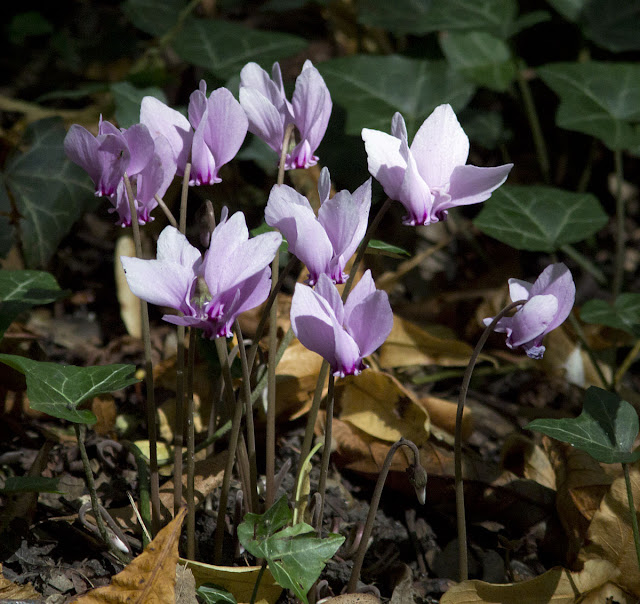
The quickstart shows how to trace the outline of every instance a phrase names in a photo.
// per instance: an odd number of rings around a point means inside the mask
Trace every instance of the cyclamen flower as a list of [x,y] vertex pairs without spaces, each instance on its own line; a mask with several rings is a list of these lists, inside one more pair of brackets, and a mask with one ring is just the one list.
[[115,207],[110,211],[118,213],[120,226],[131,226],[131,214],[123,178],[125,173],[129,176],[134,192],[139,224],[153,220],[149,213],[157,206],[155,195],[163,196],[171,182],[175,172],[171,151],[167,140],[162,136],[153,139],[145,125],[137,124],[127,129],[120,130],[100,117],[98,137],[94,137],[89,131],[77,124],[72,125],[65,138],[64,148],[68,158],[87,171],[94,182],[97,196],[108,196]]
[[227,220],[226,208],[218,225],[212,233],[209,247],[203,258],[198,250],[174,227],[168,226],[162,232],[158,240],[156,260],[120,257],[129,287],[136,296],[153,304],[172,307],[183,315],[163,315],[164,320],[170,323],[203,329],[203,336],[211,339],[222,336],[230,337],[233,323],[238,315],[261,304],[267,297],[271,289],[270,265],[282,241],[281,234],[273,232],[262,234],[250,239],[243,213],[237,212]]
[[451,207],[483,202],[490,197],[492,192],[505,182],[513,164],[484,168],[466,164],[469,152],[469,141],[450,105],[446,104],[436,108],[418,130],[410,147],[405,123],[401,113],[396,113],[392,120],[391,135],[375,130],[363,129],[362,134],[368,157],[368,171],[379,181],[390,198],[402,202],[408,213],[403,222],[409,225],[425,225],[443,220]]
[[362,360],[380,347],[390,333],[393,323],[393,315],[386,293],[376,289],[369,269],[354,287],[344,305],[336,288],[327,275],[321,274],[315,289],[300,283],[296,284],[292,302],[290,315],[292,328],[296,336],[305,347],[320,355],[328,361],[335,376],[342,377],[352,374],[356,375],[366,368]]
[[274,63],[272,70],[272,78],[258,65],[252,62],[245,65],[241,71],[239,100],[249,119],[249,130],[260,138],[280,156],[282,152],[283,139],[287,126],[293,122],[297,130],[296,147],[286,155],[285,169],[307,168],[316,164],[319,158],[314,154],[324,136],[332,109],[332,103],[329,91],[321,75],[308,59],[304,64],[301,72],[297,79],[291,103],[286,98],[279,62]]
[[188,120],[179,112],[169,107],[154,97],[144,97],[142,101],[140,119],[149,129],[153,137],[162,136],[166,137],[170,145],[178,176],[183,175],[186,164],[190,160],[192,165],[189,185],[215,184],[222,181],[218,175],[220,167],[233,159],[244,141],[248,126],[248,121],[245,113],[230,91],[225,88],[217,88],[206,98],[206,82],[202,79],[198,89],[191,94],[188,110]]
[[[513,316],[499,319],[494,331],[507,334],[507,346],[512,349],[522,346],[528,356],[535,359],[542,359],[545,349],[542,343],[543,336],[561,325],[569,315],[575,300],[575,285],[570,271],[562,262],[547,267],[533,284],[517,279],[508,279],[511,301],[526,300]],[[488,325],[493,318],[484,318],[484,324]]]
[[356,250],[366,231],[371,201],[371,178],[352,193],[345,190],[339,192],[333,198],[329,199],[331,183],[328,168],[323,168],[318,185],[321,204],[317,218],[308,200],[292,188],[285,185],[276,185],[272,188],[265,211],[265,219],[268,225],[278,229],[287,240],[290,251],[306,265],[309,271],[308,283],[314,286],[321,274],[327,274],[335,283],[344,283],[349,276],[343,272],[346,263]]

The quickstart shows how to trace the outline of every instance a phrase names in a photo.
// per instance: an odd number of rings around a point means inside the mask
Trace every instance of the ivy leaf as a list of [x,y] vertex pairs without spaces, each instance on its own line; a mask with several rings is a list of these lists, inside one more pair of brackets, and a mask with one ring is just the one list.
[[159,37],[166,33],[174,27],[182,10],[186,7],[186,0],[127,0],[121,5],[124,12],[133,24],[143,31],[153,36]]
[[139,381],[134,375],[135,366],[122,364],[88,367],[67,366],[48,362],[40,362],[16,355],[0,354],[0,361],[26,375],[27,393],[30,407],[57,418],[79,423],[93,424],[98,420],[91,411],[78,408],[83,402],[92,397],[122,389]]
[[369,26],[381,28],[398,35],[414,34],[419,35],[433,31],[430,15],[432,0],[395,0],[391,3],[387,0],[359,0],[358,5],[358,14],[357,19],[358,23]]
[[504,41],[486,32],[475,31],[467,33],[452,32],[441,38],[440,45],[445,56],[451,67],[476,84],[500,92],[506,91],[516,75],[516,69],[509,49]]
[[327,560],[333,556],[344,540],[343,536],[331,533],[324,539],[317,537],[313,528],[304,522],[291,526],[285,526],[292,521],[292,513],[288,505],[286,496],[282,496],[264,515],[247,514],[244,521],[238,527],[238,537],[242,545],[255,556],[266,559],[272,576],[281,587],[292,590],[304,603],[308,604],[307,593],[321,573]]
[[421,124],[439,104],[450,103],[455,111],[465,108],[476,88],[460,74],[449,67],[445,61],[431,61],[410,59],[397,55],[379,56],[357,55],[329,60],[317,66],[332,93],[333,99],[346,109],[346,133],[360,136],[363,127],[389,132],[393,114],[397,111],[402,112],[411,139]]
[[167,100],[165,93],[159,88],[154,86],[153,87],[139,88],[134,86],[128,82],[120,82],[111,84],[110,89],[114,97],[115,105],[115,116],[119,126],[122,128],[127,128],[140,122],[140,108],[142,100],[145,96],[152,96],[160,100],[166,104]]
[[85,211],[96,205],[92,184],[87,174],[80,168],[65,158],[63,143],[66,132],[61,119],[54,117],[36,121],[27,128],[24,141],[28,148],[24,153],[14,155],[7,163],[4,176],[6,185],[12,194],[21,218],[20,224],[21,244],[27,266],[33,268],[46,265],[62,239]]
[[196,592],[206,604],[237,604],[236,598],[228,591],[221,587],[211,584],[204,584],[197,588]]
[[583,240],[599,230],[606,224],[608,219],[599,202],[593,195],[575,193],[552,187],[536,186],[503,186],[491,195],[493,196],[483,204],[483,208],[473,223],[483,232],[517,249],[551,253],[559,249],[563,245]]
[[58,488],[59,479],[39,476],[20,476],[18,477],[8,477],[5,481],[4,486],[0,487],[0,492],[5,494],[24,493],[43,492],[61,494],[65,493]]
[[626,293],[618,296],[612,306],[603,300],[592,300],[585,303],[582,307],[580,313],[580,317],[584,322],[589,323],[603,325],[624,331],[636,337],[640,337],[640,294]]
[[547,85],[561,98],[556,118],[557,125],[563,128],[588,134],[600,139],[612,150],[620,150],[632,148],[640,144],[640,65],[628,63],[609,63],[592,61],[587,63],[560,63],[550,64],[539,68],[538,73]]
[[6,270],[0,270],[0,338],[7,328],[20,313],[34,306],[50,303],[66,295],[66,291],[62,290],[52,275],[44,271],[21,270],[10,271]]
[[397,258],[407,257],[411,257],[411,254],[402,248],[385,242],[384,241],[371,239],[367,247],[367,253],[384,255]]
[[589,0],[585,5],[583,14],[585,35],[601,47],[613,52],[620,52],[640,50],[640,40],[638,23],[640,18],[640,0],[626,0],[620,4],[609,0]]
[[578,21],[586,4],[590,0],[547,0],[552,7],[554,8],[568,20],[574,23]]
[[269,32],[252,29],[228,21],[191,18],[187,20],[172,42],[173,47],[183,60],[204,68],[210,71],[220,78],[225,80],[237,74],[247,62],[254,61],[270,71],[273,62],[298,53],[307,46],[307,41],[297,36],[278,32]]
[[529,423],[525,428],[541,432],[562,442],[566,442],[588,453],[599,462],[608,463],[630,463],[640,459],[640,450],[632,453],[632,448],[639,429],[638,414],[630,403],[621,399],[617,394],[592,386],[586,392],[582,414],[576,418],[560,419],[539,419]]

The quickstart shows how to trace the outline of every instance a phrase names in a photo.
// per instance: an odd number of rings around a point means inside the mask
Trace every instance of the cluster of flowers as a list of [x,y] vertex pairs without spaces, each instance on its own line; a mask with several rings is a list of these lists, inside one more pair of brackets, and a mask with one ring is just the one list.
[[[121,258],[132,293],[145,300],[180,312],[162,317],[170,323],[200,328],[206,338],[230,336],[232,323],[239,314],[263,303],[271,288],[270,266],[285,236],[291,252],[309,269],[307,284],[296,284],[291,309],[291,325],[300,342],[326,359],[337,377],[359,373],[365,366],[363,360],[382,344],[392,329],[393,316],[386,292],[378,291],[368,270],[343,303],[335,285],[346,282],[345,266],[365,236],[371,203],[371,178],[352,193],[344,190],[330,198],[330,174],[324,167],[319,180],[320,208],[316,216],[308,200],[287,185],[274,185],[264,213],[267,224],[278,230],[250,238],[243,214],[224,211],[203,257],[176,228],[166,227],[159,237],[156,260]],[[324,135],[332,109],[331,96],[319,72],[308,60],[298,77],[291,103],[286,97],[279,63],[273,65],[272,78],[254,62],[241,70],[239,103],[225,87],[213,91],[207,98],[204,80],[189,99],[188,118],[151,96],[142,100],[140,123],[124,130],[100,119],[97,137],[78,124],[71,127],[64,144],[68,157],[87,171],[95,184],[96,195],[109,196],[121,226],[130,226],[132,219],[124,179],[131,181],[138,223],[152,221],[151,213],[175,176],[183,176],[190,163],[189,185],[220,183],[219,169],[236,155],[249,131],[261,138],[280,155],[287,126],[294,125],[295,143],[286,154],[285,169],[306,168],[319,162],[315,153]],[[405,225],[426,225],[445,219],[449,208],[483,202],[505,181],[513,164],[489,168],[466,165],[470,144],[450,105],[441,105],[425,120],[409,146],[404,118],[397,112],[392,119],[391,134],[368,129],[362,131],[370,171],[391,199],[400,201],[406,209]],[[533,285],[511,279],[511,297],[526,301],[513,317],[500,319],[496,330],[506,332],[509,347],[522,346],[532,358],[543,355],[542,336],[565,320],[573,304],[575,289],[569,270],[559,263],[548,268]]]

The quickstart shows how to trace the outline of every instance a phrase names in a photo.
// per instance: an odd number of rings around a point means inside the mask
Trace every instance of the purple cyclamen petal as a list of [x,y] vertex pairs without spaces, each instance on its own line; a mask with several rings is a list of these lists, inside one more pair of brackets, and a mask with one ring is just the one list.
[[190,96],[188,110],[189,121],[193,129],[196,130],[200,124],[207,108],[206,85],[205,81],[201,80],[198,90],[195,90]]
[[552,295],[548,294],[546,295],[536,295],[531,297],[518,311],[513,317],[512,328],[512,333],[509,339],[510,346],[517,347],[533,340],[547,332],[549,326],[553,320],[558,309],[558,300]]
[[143,171],[154,155],[155,147],[153,139],[147,127],[143,124],[135,124],[122,133],[129,149],[130,159],[126,171],[129,177]]
[[371,354],[381,346],[387,338],[393,326],[393,313],[386,292],[377,290],[361,302],[353,307],[345,324],[347,330],[358,345],[361,357],[365,357]]
[[508,282],[511,301],[514,302],[521,300],[528,300],[530,296],[531,292],[532,284],[526,281],[521,280],[513,278],[508,280]]
[[398,198],[409,214],[403,218],[404,224],[415,226],[416,225],[425,225],[437,220],[438,218],[433,215],[433,197],[428,185],[424,181],[418,170],[415,159],[411,151],[407,146],[406,140],[401,143],[401,152],[406,158],[407,164],[402,183],[398,191]]
[[397,200],[403,181],[407,165],[400,152],[401,140],[388,134],[378,131],[364,128],[361,132],[367,154],[368,169],[371,175],[378,180],[389,197]]
[[338,323],[342,325],[344,321],[344,310],[343,303],[337,289],[330,278],[325,274],[321,274],[319,277],[314,291],[326,301],[331,309]]
[[262,94],[258,90],[251,88],[241,88],[239,94],[240,103],[246,114],[249,120],[249,131],[256,135],[267,144],[270,148],[276,152],[280,151],[284,135],[284,117],[271,102]]
[[575,301],[575,285],[570,270],[562,263],[557,263],[549,266],[543,271],[531,288],[531,295],[546,294],[552,294],[558,301],[558,308],[555,316],[548,328],[548,332],[554,329],[564,322],[570,313]]
[[443,209],[447,209],[454,206],[469,205],[482,202],[489,198],[492,192],[505,182],[514,164],[506,164],[495,167],[478,167],[471,165],[458,166],[453,170],[449,188],[450,201]]

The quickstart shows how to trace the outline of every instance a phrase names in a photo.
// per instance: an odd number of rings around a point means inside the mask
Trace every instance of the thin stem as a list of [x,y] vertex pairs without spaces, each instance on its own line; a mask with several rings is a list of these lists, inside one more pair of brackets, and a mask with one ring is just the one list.
[[622,363],[616,372],[614,377],[613,384],[614,387],[617,387],[628,370],[640,352],[640,339],[637,339],[633,347],[626,356]]
[[257,468],[256,453],[255,432],[253,416],[253,409],[251,403],[251,396],[250,373],[244,341],[241,328],[236,318],[234,325],[234,330],[237,336],[243,379],[243,399],[245,410],[245,419],[247,435],[247,450],[249,461],[250,496],[252,511],[258,514],[259,506],[257,487]]
[[[150,333],[148,310],[148,303],[141,299],[142,329],[144,348],[145,366],[147,422],[149,446],[152,523],[152,535],[156,535],[160,527],[160,514],[159,481],[157,453],[157,433],[155,399]],[[132,186],[128,176],[125,172],[124,179],[130,209],[132,230],[137,258],[142,258],[142,252],[140,231]]]
[[180,226],[179,229],[182,234],[186,233],[187,204],[189,185],[189,181],[191,169],[191,163],[188,162],[185,167],[181,190],[180,222]]
[[606,285],[607,280],[603,271],[594,263],[590,259],[580,252],[570,244],[561,245],[561,251],[571,258],[584,270],[593,276],[597,283],[602,286]]
[[497,314],[483,332],[471,356],[463,378],[458,400],[456,419],[454,449],[455,477],[456,510],[458,534],[459,562],[459,581],[468,580],[468,568],[467,545],[466,526],[462,469],[462,424],[464,407],[472,373],[480,353],[489,336],[493,331],[498,321],[513,309],[524,304],[526,300],[521,300],[509,304]]
[[615,244],[616,251],[615,255],[614,276],[612,290],[615,299],[621,292],[624,275],[624,263],[626,236],[625,229],[625,202],[622,190],[623,172],[622,151],[618,149],[614,151],[614,156],[616,183],[616,240]]
[[[268,390],[266,420],[266,471],[266,486],[265,505],[267,509],[273,504],[275,496],[274,480],[275,476],[275,436],[276,414],[276,363],[275,358],[277,351],[277,302],[275,298],[269,312],[269,347],[267,373],[268,371],[267,386]],[[283,186],[286,157],[290,139],[293,132],[294,125],[289,123],[284,134],[276,186]],[[279,251],[277,251],[272,263],[271,275],[272,283],[272,290],[275,290],[278,280],[279,266]]]
[[121,442],[134,456],[138,474],[139,502],[139,511],[143,525],[143,545],[145,546],[151,541],[147,536],[148,527],[151,525],[149,488],[149,472],[146,459],[138,447],[134,443],[126,441]]
[[638,564],[639,569],[640,567],[640,534],[639,530],[636,510],[634,502],[629,467],[629,463],[622,463],[625,479],[628,501],[630,517],[631,521]]
[[529,84],[524,75],[524,65],[521,61],[516,67],[517,79],[524,105],[526,115],[530,126],[538,162],[543,179],[545,183],[550,184],[551,180],[550,175],[550,163],[538,115]]
[[250,601],[250,604],[255,604],[259,588],[260,583],[262,579],[267,566],[267,562],[266,559],[263,559],[259,573],[256,579],[256,582],[253,589]]
[[196,337],[196,330],[190,327],[187,369],[187,404],[186,413],[187,435],[187,547],[187,559],[195,560],[195,499],[194,490],[195,456],[194,448],[195,442],[194,417],[193,379],[195,359]]
[[327,476],[331,451],[332,437],[332,425],[334,402],[334,384],[335,378],[332,373],[329,376],[326,409],[325,436],[324,446],[322,455],[318,491],[321,497],[319,515],[319,536],[322,537],[322,527],[324,508]]
[[169,222],[171,226],[177,229],[178,225],[173,214],[164,201],[157,193],[154,197],[159,206],[162,210]]
[[360,575],[364,559],[375,521],[375,517],[379,504],[387,476],[395,453],[399,447],[406,446],[412,450],[414,457],[414,461],[413,468],[419,467],[424,473],[424,469],[420,465],[420,456],[418,448],[412,441],[402,438],[392,445],[386,457],[382,468],[379,474],[371,501],[367,517],[360,541],[360,545],[356,554],[349,582],[345,593],[355,593]]
[[217,351],[225,384],[225,392],[229,410],[233,410],[230,438],[228,448],[228,455],[221,488],[214,544],[214,563],[219,564],[222,560],[223,541],[225,528],[225,519],[231,479],[241,425],[243,406],[236,403],[233,388],[233,382],[229,365],[229,358],[225,339],[219,336],[215,341]]

